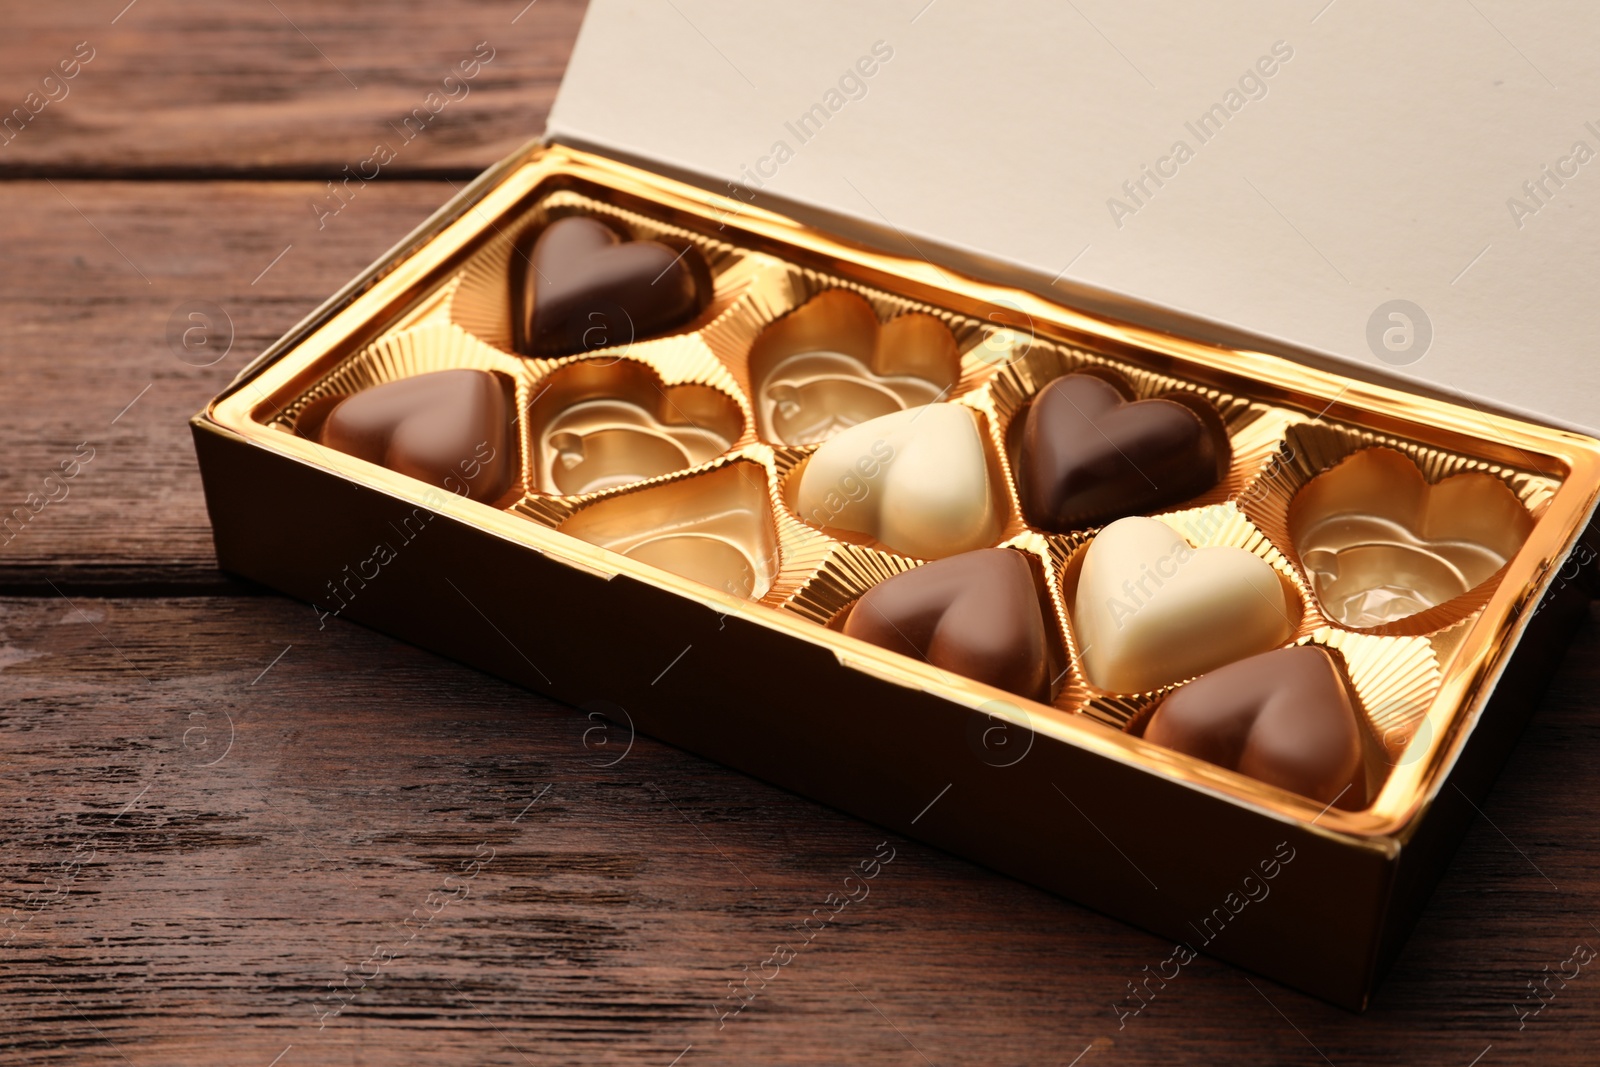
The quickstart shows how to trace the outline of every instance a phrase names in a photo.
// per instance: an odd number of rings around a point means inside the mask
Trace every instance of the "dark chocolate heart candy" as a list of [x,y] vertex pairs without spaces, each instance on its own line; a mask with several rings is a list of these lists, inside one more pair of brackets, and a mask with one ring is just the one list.
[[1027,410],[1019,457],[1018,486],[1025,517],[1037,529],[1061,532],[1098,525],[1129,515],[1146,514],[1195,497],[1215,486],[1226,473],[1232,453],[1222,419],[1204,400],[1178,394],[1135,402],[1127,382],[1114,374],[1080,372],[1055,380],[1040,391]]
[[1046,625],[1031,567],[1020,553],[1006,549],[979,549],[931,562],[899,574],[870,589],[852,608],[844,624],[845,633],[959,674],[1035,700],[1048,700],[1050,680]]
[[625,345],[685,323],[701,309],[710,286],[709,271],[699,251],[691,245],[672,246],[655,240],[627,240],[600,219],[572,215],[548,224],[532,241],[520,241],[513,262],[520,272],[514,288],[517,351],[530,355],[559,355]]
[[1361,774],[1362,749],[1356,712],[1342,676],[1328,651],[1310,645],[1272,651],[1232,663],[1190,682],[1166,697],[1157,707],[1143,733],[1146,739],[1329,805],[1343,794],[1342,807],[1359,807],[1365,803]]
[[[344,398],[323,411],[309,412],[300,419],[301,430],[328,446],[478,501],[493,501],[505,493],[514,479],[516,461],[506,389],[494,373],[475,369],[451,369],[380,384]],[[307,426],[308,416],[320,419],[320,425]]]

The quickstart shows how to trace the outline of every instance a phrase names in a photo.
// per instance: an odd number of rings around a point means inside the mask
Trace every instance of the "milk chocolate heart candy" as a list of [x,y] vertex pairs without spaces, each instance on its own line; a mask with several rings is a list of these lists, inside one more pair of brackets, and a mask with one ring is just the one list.
[[1120,517],[1154,511],[1196,497],[1216,485],[1227,472],[1232,452],[1221,416],[1203,400],[1179,394],[1136,402],[1126,380],[1108,371],[1074,373],[1049,383],[1034,399],[1026,412],[1018,470],[1018,489],[1026,520],[1037,528],[1060,532],[1092,526]]
[[515,449],[506,391],[497,375],[477,369],[451,369],[380,384],[340,400],[328,409],[313,435],[321,444],[479,501],[492,501],[505,494],[515,477]]
[[1226,546],[1195,549],[1170,526],[1149,517],[1127,517],[1107,525],[1091,542],[1082,561],[1072,620],[1089,681],[1102,689],[1125,693],[1143,692],[1197,675],[1288,641],[1294,630],[1299,609],[1268,562],[1240,548]]
[[1327,651],[1314,645],[1265,652],[1227,665],[1181,687],[1161,701],[1143,733],[1146,739],[1329,805],[1343,794],[1356,806],[1365,800],[1360,788],[1345,792],[1360,779],[1361,743],[1356,713],[1343,677]]
[[1031,568],[1021,553],[999,548],[975,550],[932,562],[899,574],[870,589],[852,608],[844,624],[845,633],[1033,700],[1048,700],[1050,676],[1046,626]]
[[685,243],[676,247],[652,240],[627,241],[606,223],[588,216],[569,216],[546,225],[531,242],[525,236],[513,257],[515,308],[513,312],[516,350],[529,355],[558,355],[623,345],[666,331],[691,319],[703,306],[710,289],[710,273],[698,249]]
[[892,413],[850,426],[819,446],[806,464],[795,495],[796,510],[802,519],[815,525],[866,534],[894,552],[923,559],[934,559],[995,544],[1004,525],[976,412],[954,404],[933,404]]

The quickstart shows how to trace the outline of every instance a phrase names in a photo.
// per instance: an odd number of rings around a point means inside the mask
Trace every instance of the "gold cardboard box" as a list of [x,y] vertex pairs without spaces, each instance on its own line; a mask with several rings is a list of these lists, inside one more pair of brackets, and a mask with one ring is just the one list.
[[[1587,596],[1563,571],[1600,492],[1600,441],[1341,377],[1260,353],[1220,348],[1110,321],[905,258],[845,243],[773,213],[598,156],[536,144],[498,165],[254,363],[192,422],[221,566],[313,603],[320,618],[358,621],[583,707],[626,719],[639,730],[1120,917],[1176,942],[1144,981],[1151,992],[1197,951],[1223,958],[1348,1007],[1361,1007],[1400,946],[1521,726]],[[1268,561],[1303,612],[1291,643],[1315,643],[1337,655],[1364,717],[1366,804],[1326,806],[1136,737],[1163,690],[1127,695],[1098,690],[1083,671],[1069,609],[1089,532],[1048,535],[1023,523],[1010,477],[1021,411],[1048,381],[1095,365],[1121,371],[1142,397],[1175,390],[1205,398],[1225,419],[1233,462],[1217,489],[1161,517],[1197,546],[1237,545]],[[792,507],[794,484],[810,453],[771,432],[782,411],[761,389],[763,332],[823,292],[853,291],[883,322],[911,310],[942,320],[961,349],[961,374],[942,397],[978,413],[1009,517],[1000,541],[1030,557],[1053,622],[1058,673],[1048,704],[1026,700],[843,635],[839,617],[865,589],[919,562],[808,523]],[[1329,617],[1298,549],[1292,507],[1315,476],[1372,449],[1433,483],[1469,471],[1498,486],[1454,504],[1465,515],[1512,506],[1530,531],[1498,573],[1438,607],[1391,624]],[[638,237],[670,237],[698,245],[713,271],[711,305],[682,331],[585,355],[540,360],[512,354],[510,278],[518,235],[573,212],[601,215]],[[317,400],[450,366],[494,370],[515,390],[519,480],[506,499],[482,504],[324,447],[294,430]],[[678,393],[714,444],[681,442],[687,468],[592,491],[563,482],[561,411],[570,400],[605,394],[651,402]],[[1371,472],[1350,491],[1391,496]],[[1143,1002],[1131,984],[1121,1013]]]

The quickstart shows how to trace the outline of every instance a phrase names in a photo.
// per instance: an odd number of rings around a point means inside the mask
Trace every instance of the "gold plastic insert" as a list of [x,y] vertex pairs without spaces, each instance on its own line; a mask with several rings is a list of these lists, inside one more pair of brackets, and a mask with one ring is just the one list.
[[1359,630],[1396,623],[1464,595],[1496,575],[1513,558],[1533,527],[1533,517],[1502,480],[1482,472],[1465,472],[1430,486],[1413,462],[1393,449],[1375,448],[1358,452],[1315,478],[1293,498],[1287,526],[1325,613],[1338,624]]
[[772,585],[777,571],[778,543],[767,499],[764,472],[750,464],[734,463],[692,480],[673,481],[626,495],[610,497],[579,512],[558,527],[561,532],[741,598],[760,598]]
[[545,379],[527,414],[534,444],[534,477],[530,480],[538,491],[555,495],[584,495],[648,480],[703,464],[728,450],[743,430],[743,416],[732,397],[708,386],[691,383],[666,387],[649,365],[624,358],[570,363]]
[[803,446],[818,444],[839,430],[902,409],[934,402],[954,389],[960,377],[960,356],[952,332],[935,317],[915,312],[900,315],[880,327],[877,316],[865,299],[847,290],[835,289],[821,293],[765,329],[750,348],[749,361],[759,433],[770,443]]
[[[590,571],[625,574],[830,651],[878,675],[1004,717],[1038,733],[1337,833],[1395,835],[1420,811],[1469,730],[1530,606],[1573,543],[1600,490],[1600,442],[1347,378],[1258,353],[1209,345],[1080,313],[1054,302],[843,242],[790,219],[603,158],[558,147],[531,149],[434,225],[425,242],[391,262],[279,356],[246,374],[207,414],[218,425],[262,446],[429,507]],[[1160,516],[1197,544],[1233,544],[1262,556],[1297,594],[1304,611],[1291,643],[1318,643],[1339,654],[1372,740],[1371,803],[1361,811],[1323,810],[1309,801],[1146,742],[1131,732],[1161,693],[1106,693],[1087,684],[1067,612],[1077,562],[1095,530],[1049,535],[1023,523],[1013,489],[1014,427],[1034,395],[1053,378],[1086,366],[1109,366],[1130,379],[1140,396],[1183,390],[1215,406],[1228,428],[1235,462],[1216,490]],[[1035,558],[1065,657],[1050,707],[1030,702],[850,638],[827,626],[871,586],[922,561],[830,536],[792,512],[784,493],[819,441],[847,424],[937,398],[980,412],[1008,519],[997,541]],[[714,275],[711,306],[680,335],[572,360],[519,359],[507,350],[510,243],[529,226],[580,210],[603,214],[638,236],[683,236],[700,244]],[[485,366],[513,377],[523,417],[524,494],[508,507],[428,495],[428,486],[280,431],[316,397],[457,364]],[[1396,623],[1367,628],[1373,606],[1394,615],[1406,597],[1433,605]],[[1339,582],[1328,583],[1322,553],[1339,554]],[[1339,515],[1357,516],[1357,535],[1342,532]]]

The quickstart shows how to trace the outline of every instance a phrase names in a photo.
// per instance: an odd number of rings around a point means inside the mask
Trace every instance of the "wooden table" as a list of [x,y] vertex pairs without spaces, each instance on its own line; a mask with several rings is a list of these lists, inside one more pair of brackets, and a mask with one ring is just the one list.
[[[1600,629],[1591,616],[1374,1008],[1359,1017],[1202,958],[1121,1028],[1113,1005],[1171,946],[1140,931],[906,840],[872,888],[732,1018],[726,996],[886,833],[658,743],[600,730],[580,713],[341,621],[320,630],[312,610],[217,572],[186,421],[251,357],[446,200],[460,183],[540,130],[582,13],[574,0],[377,0],[363,4],[93,0],[75,5],[13,2],[0,9],[0,111],[24,105],[59,61],[93,55],[0,150],[0,513],[48,497],[20,534],[0,543],[0,1062],[171,1064],[981,1064],[1596,1063],[1600,976],[1576,979],[1521,1025],[1530,981],[1557,969],[1579,942],[1600,948],[1600,759],[1595,717]],[[482,40],[495,50],[482,76],[331,219],[312,209]],[[168,339],[197,301],[219,306],[231,321],[204,358]],[[86,444],[94,455],[70,481],[47,478]]]

